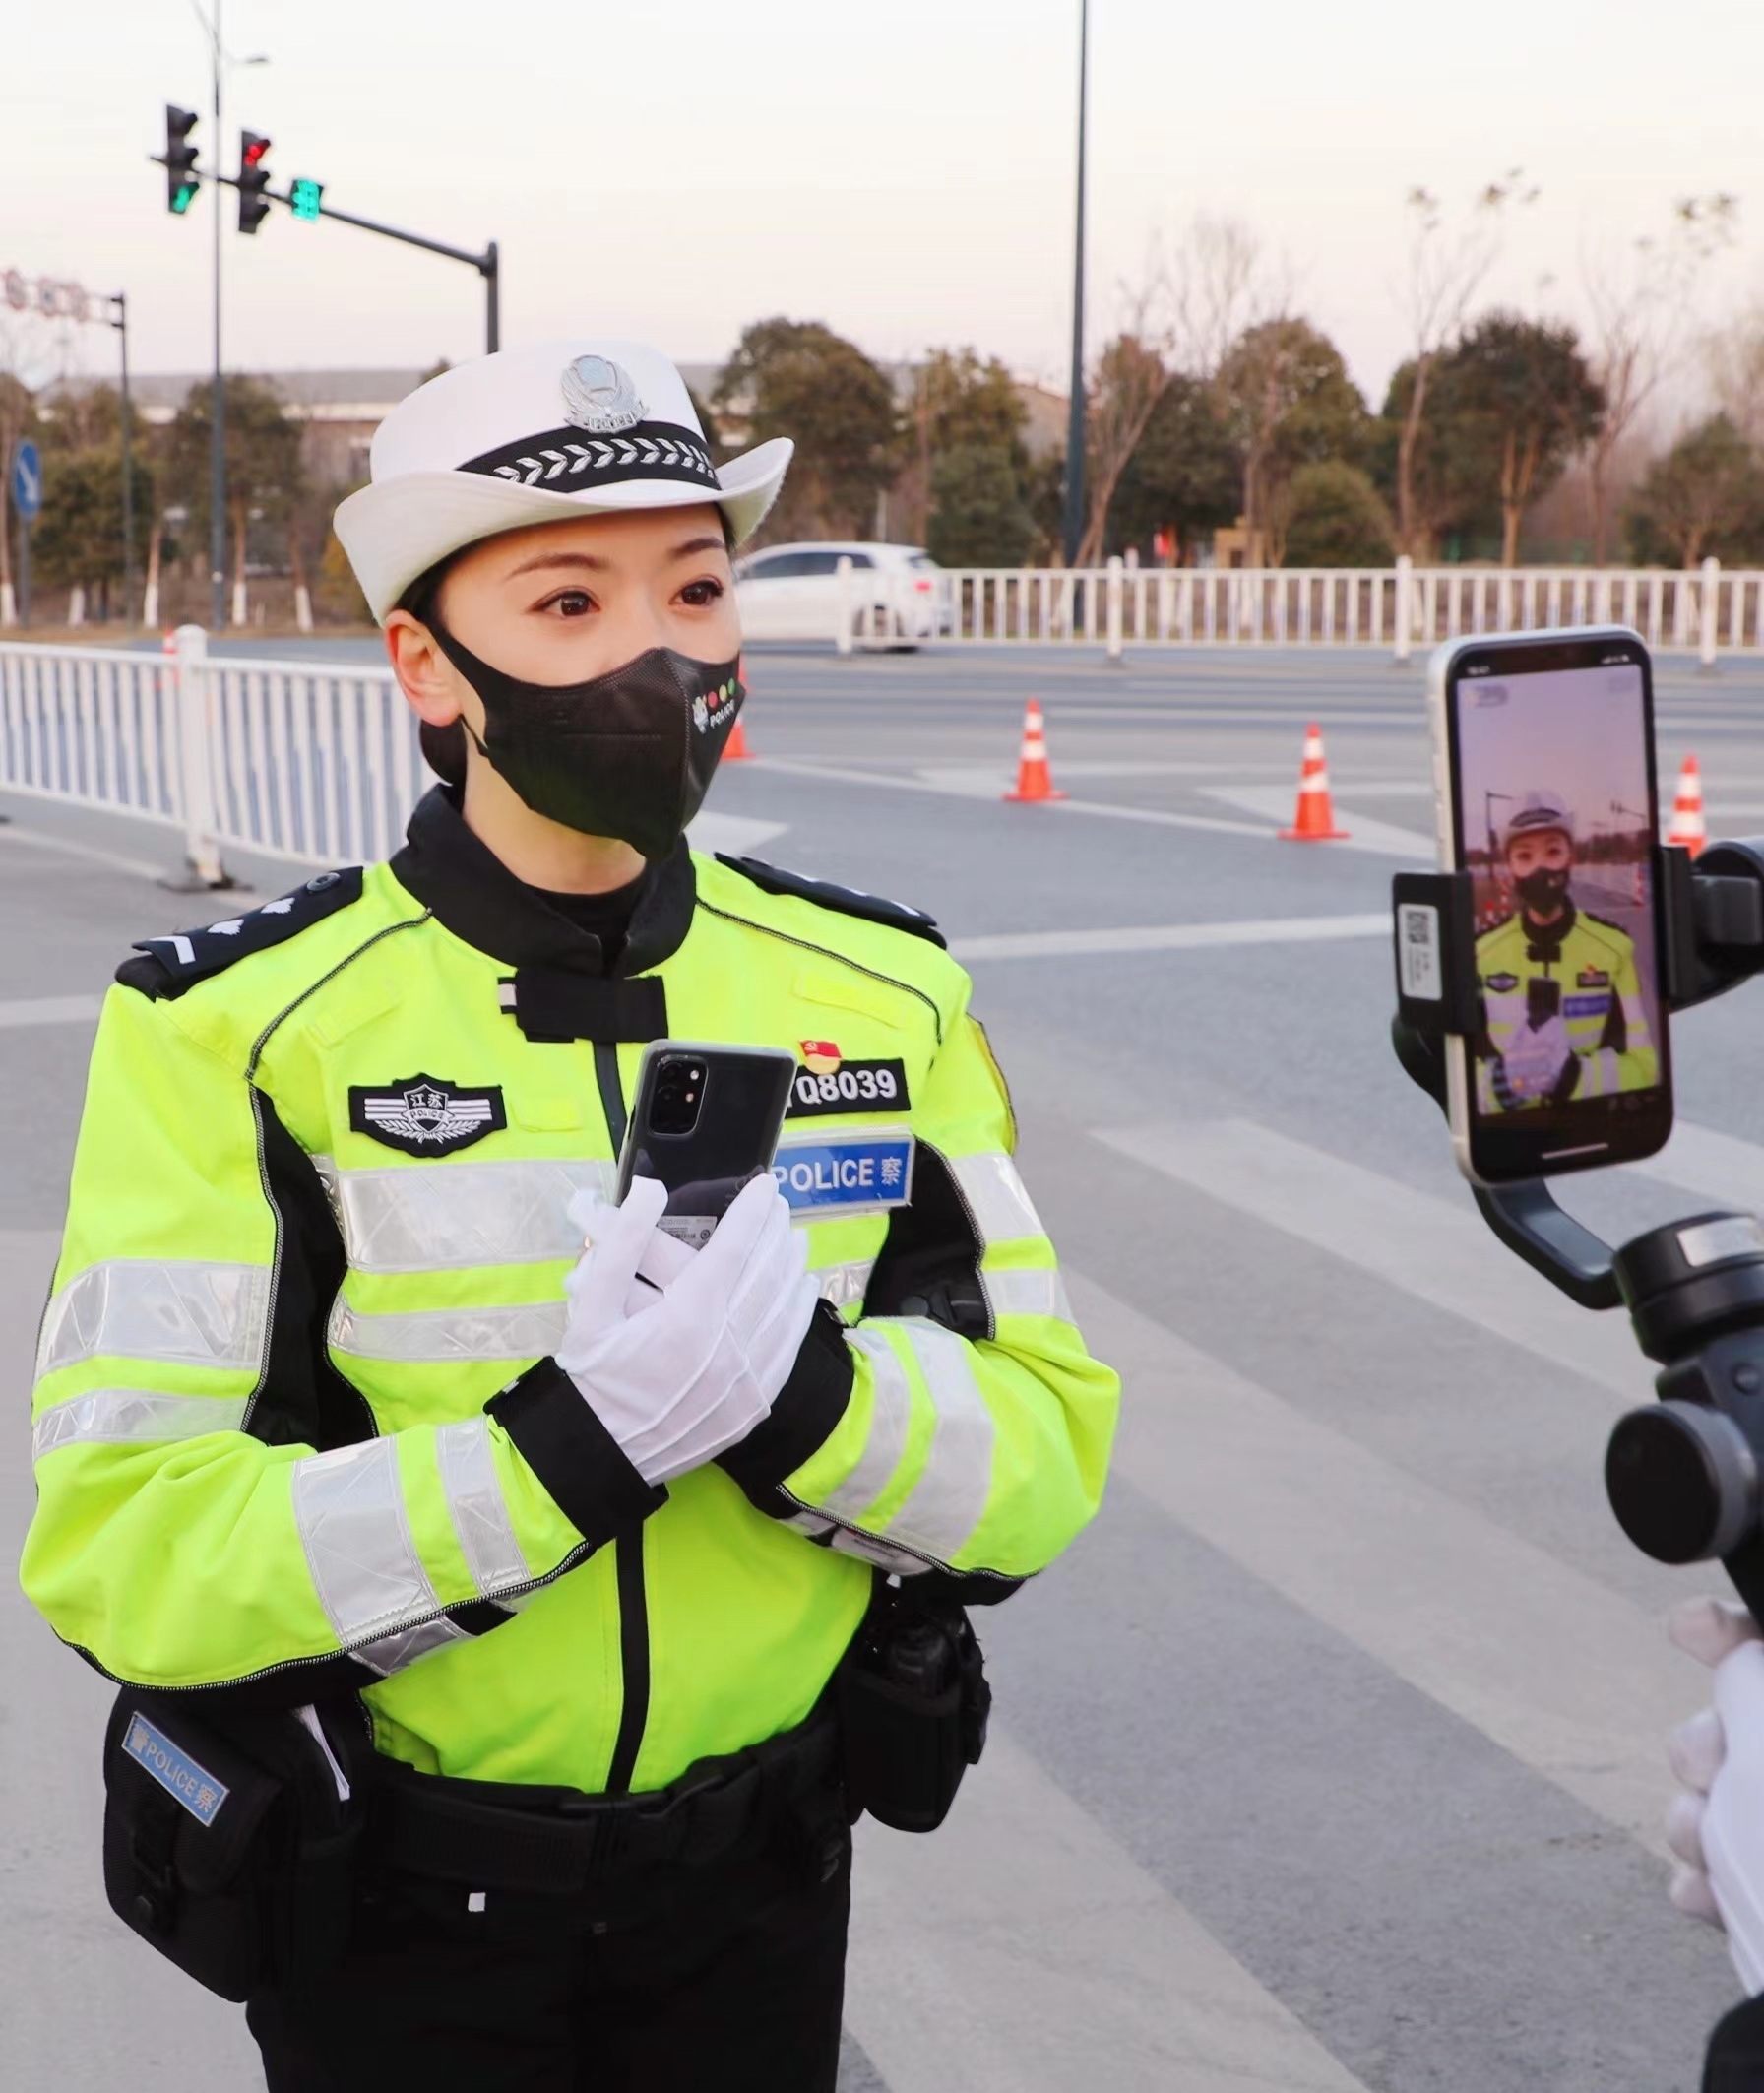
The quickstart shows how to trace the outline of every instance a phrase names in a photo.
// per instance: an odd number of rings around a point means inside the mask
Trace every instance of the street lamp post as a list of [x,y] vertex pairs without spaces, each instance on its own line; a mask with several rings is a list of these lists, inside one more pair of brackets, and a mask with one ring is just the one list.
[[1080,62],[1072,345],[1063,524],[1063,548],[1067,566],[1075,564],[1085,528],[1085,434],[1084,321],[1088,70],[1088,0],[1080,0]]

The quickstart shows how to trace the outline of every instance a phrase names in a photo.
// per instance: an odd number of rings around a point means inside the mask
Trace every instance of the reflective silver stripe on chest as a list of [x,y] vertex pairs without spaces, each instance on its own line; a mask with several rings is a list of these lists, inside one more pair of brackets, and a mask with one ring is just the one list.
[[263,1357],[271,1289],[270,1268],[256,1264],[125,1259],[94,1264],[77,1276],[51,1299],[40,1335],[36,1364],[37,1377],[88,1359],[106,1356],[257,1372]]
[[313,1157],[338,1218],[350,1266],[377,1275],[575,1259],[582,1250],[582,1237],[568,1221],[566,1209],[575,1192],[586,1187],[610,1197],[614,1165],[601,1159],[519,1160],[483,1163],[419,1162],[407,1167],[342,1171],[330,1156]]

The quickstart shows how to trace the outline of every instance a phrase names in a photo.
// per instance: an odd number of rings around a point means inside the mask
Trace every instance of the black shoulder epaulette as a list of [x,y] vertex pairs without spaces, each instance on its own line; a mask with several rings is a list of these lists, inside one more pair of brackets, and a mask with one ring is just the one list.
[[172,999],[243,957],[278,945],[361,897],[364,870],[356,866],[317,874],[298,888],[244,915],[184,931],[136,941],[133,954],[116,969],[116,982],[156,999]]
[[745,877],[766,893],[802,898],[833,910],[923,938],[946,950],[947,942],[933,918],[926,913],[881,897],[874,896],[835,883],[778,868],[755,858],[717,854],[717,861]]

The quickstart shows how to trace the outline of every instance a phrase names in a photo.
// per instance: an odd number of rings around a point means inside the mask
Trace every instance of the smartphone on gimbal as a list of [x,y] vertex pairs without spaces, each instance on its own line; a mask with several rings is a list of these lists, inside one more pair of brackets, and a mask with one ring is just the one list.
[[1452,640],[1434,651],[1427,673],[1440,868],[1471,877],[1480,1020],[1476,1033],[1445,1039],[1448,1110],[1456,1158],[1467,1178],[1490,1186],[1642,1159],[1660,1150],[1672,1128],[1672,1095],[1656,848],[1660,834],[1651,666],[1645,643],[1627,628],[1588,629]]
[[666,1187],[667,1202],[660,1227],[691,1247],[701,1248],[742,1186],[771,1169],[799,1063],[783,1049],[663,1041],[646,1046],[616,1177],[616,1199],[622,1201],[636,1175],[655,1177]]

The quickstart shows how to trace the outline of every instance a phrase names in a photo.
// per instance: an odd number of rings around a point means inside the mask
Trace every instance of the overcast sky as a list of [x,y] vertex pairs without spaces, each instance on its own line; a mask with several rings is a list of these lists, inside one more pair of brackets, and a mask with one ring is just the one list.
[[[223,164],[235,168],[239,123],[272,134],[274,174],[322,178],[330,202],[469,246],[502,241],[505,343],[594,329],[654,339],[681,359],[720,358],[751,317],[824,318],[880,358],[969,342],[1063,388],[1069,333],[1077,0],[224,0],[226,45],[273,62],[229,76]],[[1673,197],[1727,188],[1743,198],[1741,240],[1704,284],[1712,307],[1764,291],[1764,8],[1739,0],[1488,0],[1449,10],[1378,0],[1093,0],[1091,344],[1102,340],[1153,240],[1204,211],[1239,216],[1292,265],[1297,305],[1335,336],[1375,408],[1405,340],[1398,304],[1409,186],[1422,182],[1459,209],[1490,175],[1520,163],[1544,192],[1516,228],[1491,288],[1535,309],[1577,310],[1581,253],[1664,225]],[[0,88],[0,263],[130,290],[140,369],[188,371],[207,362],[212,190],[188,222],[167,216],[158,168],[162,102],[208,106],[208,48],[189,0],[40,0],[10,10]],[[469,270],[331,223],[298,224],[278,209],[254,240],[239,239],[224,191],[228,366],[417,365],[481,347],[481,285]],[[111,342],[87,329],[85,366],[107,369]]]

